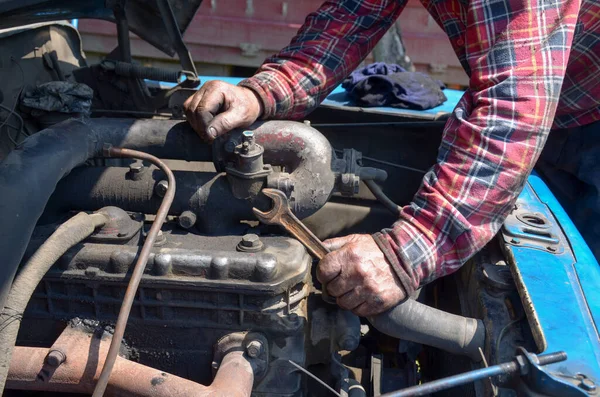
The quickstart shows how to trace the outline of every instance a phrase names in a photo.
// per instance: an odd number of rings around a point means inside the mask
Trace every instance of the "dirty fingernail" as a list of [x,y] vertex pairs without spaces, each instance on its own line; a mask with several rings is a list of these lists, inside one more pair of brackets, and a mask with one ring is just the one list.
[[211,138],[215,138],[217,136],[217,132],[215,128],[213,127],[209,127],[208,129],[208,133]]

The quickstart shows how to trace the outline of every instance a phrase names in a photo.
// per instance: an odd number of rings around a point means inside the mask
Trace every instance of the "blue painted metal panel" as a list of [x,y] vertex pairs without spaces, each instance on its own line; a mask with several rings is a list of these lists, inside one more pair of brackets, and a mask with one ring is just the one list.
[[519,198],[519,207],[541,212],[548,216],[553,216],[559,222],[567,242],[565,249],[559,254],[528,247],[508,246],[514,257],[516,279],[520,279],[524,291],[520,291],[526,306],[530,301],[533,306],[534,316],[528,316],[533,328],[539,323],[545,343],[545,352],[565,351],[568,355],[568,361],[548,366],[549,371],[568,376],[583,373],[596,382],[600,381],[600,341],[597,326],[600,313],[600,267],[587,245],[568,216],[540,177],[533,173]]

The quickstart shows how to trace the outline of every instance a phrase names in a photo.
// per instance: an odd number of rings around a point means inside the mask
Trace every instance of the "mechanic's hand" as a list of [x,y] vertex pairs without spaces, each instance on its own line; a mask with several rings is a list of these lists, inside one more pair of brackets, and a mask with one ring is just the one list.
[[324,243],[332,252],[320,261],[317,273],[318,280],[326,286],[329,295],[337,298],[337,303],[341,308],[352,311],[356,315],[366,317],[381,313],[396,305],[405,298],[405,292],[391,266],[378,246],[370,235],[352,235],[328,240]]
[[247,88],[233,85],[219,81],[208,81],[191,97],[183,105],[188,121],[200,137],[210,142],[219,136],[239,127],[247,127],[257,120],[262,114],[262,103],[255,92]]

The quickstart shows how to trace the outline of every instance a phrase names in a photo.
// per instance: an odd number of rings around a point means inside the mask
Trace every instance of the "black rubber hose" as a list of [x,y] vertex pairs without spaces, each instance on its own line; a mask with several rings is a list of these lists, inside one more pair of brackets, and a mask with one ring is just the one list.
[[212,154],[210,147],[202,142],[186,122],[179,122],[155,120],[109,119],[76,120],[72,119],[61,123],[31,136],[11,152],[0,165],[0,191],[2,195],[0,202],[0,250],[3,254],[3,264],[0,268],[0,308],[4,307],[6,298],[18,266],[22,258],[35,226],[58,182],[74,168],[82,164],[87,160],[101,155],[103,143],[142,150],[162,158],[177,158],[192,161],[210,161]]
[[362,180],[368,188],[378,201],[397,217],[401,216],[400,215],[401,207],[395,203],[386,195],[378,184],[373,180]]
[[439,348],[451,353],[467,356],[476,362],[482,361],[478,348],[484,348],[485,336],[485,327],[481,320],[456,315],[439,310],[421,303],[412,299],[409,299],[386,312],[368,319],[376,329],[385,334],[401,339]]
[[0,393],[4,388],[7,378],[10,363],[24,311],[34,291],[44,276],[61,256],[68,250],[91,235],[97,227],[104,225],[108,219],[105,215],[98,213],[90,215],[82,212],[69,219],[58,228],[40,247],[23,267],[16,278],[8,296],[5,307],[0,317]]

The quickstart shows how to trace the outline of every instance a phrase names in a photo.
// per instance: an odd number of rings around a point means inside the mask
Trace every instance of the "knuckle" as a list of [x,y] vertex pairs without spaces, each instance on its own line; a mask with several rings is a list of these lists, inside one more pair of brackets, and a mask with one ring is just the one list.
[[230,130],[234,128],[235,128],[235,122],[230,118],[232,117],[223,117],[221,121],[221,123],[225,130]]

